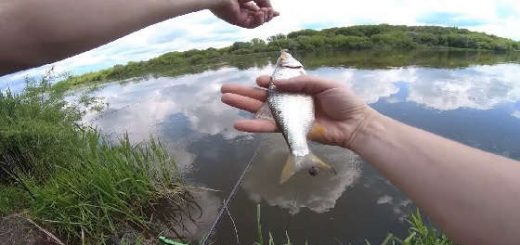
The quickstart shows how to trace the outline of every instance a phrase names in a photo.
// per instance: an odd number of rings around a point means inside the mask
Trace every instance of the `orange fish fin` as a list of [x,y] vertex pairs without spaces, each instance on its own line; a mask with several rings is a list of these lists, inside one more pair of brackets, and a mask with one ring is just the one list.
[[307,136],[310,139],[314,139],[322,137],[326,134],[327,130],[327,129],[320,124],[318,123],[314,123],[314,124]]

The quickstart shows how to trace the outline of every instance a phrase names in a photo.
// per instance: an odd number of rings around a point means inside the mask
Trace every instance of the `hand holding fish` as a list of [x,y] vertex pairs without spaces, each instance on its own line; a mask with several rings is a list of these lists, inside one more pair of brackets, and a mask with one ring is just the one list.
[[[287,80],[274,80],[275,89],[283,92],[312,95],[315,108],[315,124],[309,134],[310,138],[321,143],[337,145],[351,149],[369,163],[401,190],[443,230],[453,240],[458,244],[519,244],[520,213],[510,211],[517,210],[520,202],[520,162],[473,148],[404,124],[378,113],[363,102],[348,89],[332,81],[306,76],[298,76]],[[271,77],[263,75],[256,80],[259,87],[249,87],[233,84],[222,85],[222,101],[229,105],[254,113],[261,109],[264,103],[270,96],[265,88],[271,84]],[[236,121],[234,127],[239,130],[251,132],[273,132],[279,130],[274,122],[260,119]],[[304,106],[300,106],[299,110],[304,111]]]
[[[310,76],[300,76],[291,79],[274,81],[277,88],[282,91],[294,93],[304,93],[313,96],[315,104],[315,119],[314,126],[308,136],[312,140],[325,144],[336,145],[349,148],[355,138],[355,133],[363,123],[374,111],[369,107],[349,89],[339,83],[332,81]],[[221,89],[223,102],[234,107],[254,113],[258,111],[267,97],[267,90],[262,89],[268,87],[271,77],[267,76],[259,76],[256,81],[260,87],[248,87],[236,84],[224,84]],[[235,122],[234,127],[239,130],[249,132],[274,132],[279,130],[273,121],[258,119],[250,120],[239,120]]]
[[220,0],[216,6],[210,10],[218,17],[234,25],[247,28],[254,28],[259,26],[269,21],[280,14],[274,10],[269,0]]

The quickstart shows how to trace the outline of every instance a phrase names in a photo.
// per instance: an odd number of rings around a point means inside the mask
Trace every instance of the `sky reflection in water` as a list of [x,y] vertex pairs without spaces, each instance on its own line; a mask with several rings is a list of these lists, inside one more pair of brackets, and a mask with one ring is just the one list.
[[[264,214],[266,225],[277,234],[284,234],[285,230],[296,233],[299,237],[324,241],[331,239],[356,242],[365,239],[381,239],[389,232],[404,233],[403,217],[413,207],[407,199],[373,169],[351,152],[330,146],[312,145],[313,151],[337,169],[338,175],[323,173],[314,179],[304,173],[297,175],[284,185],[278,185],[279,174],[288,152],[282,137],[276,133],[259,136],[238,132],[232,128],[233,121],[250,115],[220,103],[220,86],[224,83],[254,84],[254,79],[260,74],[269,74],[273,67],[269,65],[264,67],[241,70],[230,67],[172,78],[151,78],[141,81],[107,85],[93,93],[109,103],[108,109],[100,114],[89,114],[85,119],[113,137],[127,131],[132,141],[139,142],[153,135],[159,137],[175,155],[178,163],[187,173],[188,177],[197,184],[224,191],[203,196],[201,203],[215,205],[220,203],[214,200],[225,196],[256,148],[260,146],[260,153],[242,186],[244,191],[232,205],[239,226],[250,227],[249,231],[240,231],[245,240],[254,238],[254,203],[264,201],[270,206]],[[343,82],[380,112],[410,124],[477,147],[515,158],[520,159],[520,64],[496,64],[454,69],[411,67],[368,70],[344,68],[320,68],[308,71],[312,75],[325,77]],[[205,215],[201,226],[193,234],[204,232],[213,215]],[[234,241],[230,232],[216,237],[225,243]],[[320,224],[330,227],[327,232],[320,231]],[[282,214],[286,212],[292,214],[300,213],[293,217]],[[302,210],[311,210],[322,215],[310,213]],[[215,206],[207,210],[216,210]]]

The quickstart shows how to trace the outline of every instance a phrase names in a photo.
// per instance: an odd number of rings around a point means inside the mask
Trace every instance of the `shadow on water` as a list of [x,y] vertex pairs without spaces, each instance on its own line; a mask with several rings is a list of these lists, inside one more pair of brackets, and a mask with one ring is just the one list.
[[[234,121],[252,115],[224,105],[220,101],[220,86],[226,82],[254,86],[254,79],[260,74],[272,73],[275,54],[268,54],[263,60],[244,56],[220,68],[184,76],[148,78],[137,81],[128,81],[123,84],[112,83],[93,91],[93,95],[101,97],[110,105],[105,112],[86,115],[85,120],[100,128],[109,135],[128,131],[131,140],[137,143],[152,134],[158,136],[174,155],[189,181],[195,185],[218,190],[205,193],[198,199],[204,213],[198,224],[190,228],[190,238],[196,239],[206,232],[223,200],[229,192],[255,150],[259,147],[260,153],[230,208],[242,243],[251,244],[256,237],[256,202],[262,203],[262,220],[265,232],[271,232],[280,239],[284,239],[286,230],[297,245],[309,240],[310,244],[363,243],[365,238],[377,245],[390,231],[399,236],[406,232],[406,223],[402,219],[415,207],[408,199],[369,165],[350,152],[336,147],[312,145],[313,152],[337,168],[338,175],[323,173],[313,179],[305,173],[300,173],[283,186],[278,184],[281,169],[287,156],[287,148],[279,135],[273,134],[260,136],[238,132],[232,126]],[[476,147],[520,160],[520,67],[517,54],[495,54],[490,53],[441,51],[429,53],[390,53],[372,51],[372,53],[318,54],[297,54],[307,66],[308,74],[340,81],[380,112],[409,124]],[[224,217],[218,228],[215,244],[235,244],[234,226],[228,217]]]

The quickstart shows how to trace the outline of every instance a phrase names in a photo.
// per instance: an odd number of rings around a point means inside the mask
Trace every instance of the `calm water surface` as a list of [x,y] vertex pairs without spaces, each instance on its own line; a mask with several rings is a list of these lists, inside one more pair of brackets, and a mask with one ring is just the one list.
[[[256,149],[260,152],[230,208],[242,244],[252,244],[256,237],[256,204],[261,203],[263,230],[272,232],[276,240],[284,241],[286,229],[296,245],[306,241],[310,244],[361,244],[365,239],[378,244],[389,231],[401,236],[408,229],[404,217],[415,209],[413,203],[365,162],[351,152],[339,148],[314,144],[310,147],[314,152],[336,168],[338,175],[322,174],[313,178],[304,173],[297,175],[284,185],[278,185],[279,174],[289,152],[280,134],[253,135],[235,131],[231,126],[235,119],[252,117],[248,114],[220,103],[220,86],[224,83],[254,84],[254,79],[260,74],[270,74],[274,67],[269,63],[244,69],[229,66],[196,74],[177,77],[152,77],[130,82],[108,84],[93,93],[109,103],[108,109],[100,114],[89,114],[86,119],[113,137],[126,131],[134,142],[142,141],[151,135],[158,136],[175,156],[190,182],[198,186],[214,189],[219,191],[200,191],[199,200],[205,212],[198,224],[189,225],[189,237],[196,238],[207,231],[222,202]],[[415,66],[364,69],[322,64],[310,67],[308,73],[341,81],[352,89],[379,112],[409,124],[476,147],[520,160],[520,65],[511,63],[489,65],[472,65],[454,68]],[[215,244],[236,244],[235,232],[229,217],[224,216],[218,228]]]

